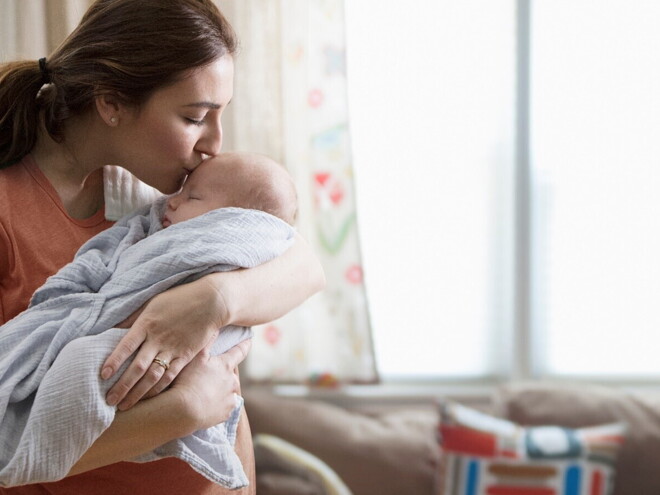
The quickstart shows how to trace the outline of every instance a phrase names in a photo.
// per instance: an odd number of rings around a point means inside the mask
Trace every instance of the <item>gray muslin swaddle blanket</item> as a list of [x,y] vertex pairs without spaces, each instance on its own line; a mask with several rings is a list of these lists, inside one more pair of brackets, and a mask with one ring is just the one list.
[[[127,330],[113,328],[155,295],[173,286],[194,280],[209,273],[259,265],[283,253],[293,242],[293,229],[280,219],[259,211],[236,208],[219,209],[162,230],[160,221],[164,200],[160,200],[124,218],[83,245],[72,262],[50,278],[34,295],[28,309],[0,328],[0,487],[60,480],[115,418],[115,408],[106,404],[105,395],[127,365],[110,380],[100,379],[100,366]],[[133,460],[143,462],[169,457],[179,457],[209,479],[228,488],[246,486],[247,478],[233,448],[242,399],[238,398],[236,408],[227,422],[168,443]],[[212,350],[216,355],[251,336],[250,328],[229,326],[222,330]]]

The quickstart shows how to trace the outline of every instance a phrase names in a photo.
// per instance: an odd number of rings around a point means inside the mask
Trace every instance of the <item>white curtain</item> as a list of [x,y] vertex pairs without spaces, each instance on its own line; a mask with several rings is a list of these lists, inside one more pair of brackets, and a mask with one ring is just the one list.
[[48,55],[77,24],[79,20],[93,0],[0,0],[0,61],[5,61],[19,59],[37,59]]
[[[241,43],[241,50],[236,60],[235,94],[224,120],[225,150],[244,150],[264,153],[282,162],[292,174],[297,185],[300,204],[298,228],[320,256],[326,272],[327,288],[281,320],[256,328],[253,349],[242,375],[254,381],[311,383],[321,385],[331,385],[338,382],[365,383],[377,380],[357,234],[346,94],[345,53],[343,0],[215,0],[236,30]],[[92,0],[0,0],[0,61],[24,58],[35,59],[48,55],[75,26]]]
[[326,290],[280,320],[256,329],[254,343],[244,375],[257,382],[302,382],[330,386],[337,382],[368,383],[377,380],[357,232],[346,89],[344,19],[343,0],[219,0],[219,4],[234,26],[241,41],[242,50],[236,61],[235,95],[225,122],[226,149],[261,151],[282,161],[294,177],[299,191],[300,209],[298,228],[322,259],[327,279]]

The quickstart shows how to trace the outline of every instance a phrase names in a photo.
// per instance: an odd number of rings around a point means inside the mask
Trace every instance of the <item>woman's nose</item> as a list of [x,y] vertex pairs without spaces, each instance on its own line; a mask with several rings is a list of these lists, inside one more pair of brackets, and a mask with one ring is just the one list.
[[221,124],[219,124],[213,128],[209,128],[208,131],[197,143],[196,150],[201,153],[210,156],[214,156],[220,153],[223,137],[223,132]]

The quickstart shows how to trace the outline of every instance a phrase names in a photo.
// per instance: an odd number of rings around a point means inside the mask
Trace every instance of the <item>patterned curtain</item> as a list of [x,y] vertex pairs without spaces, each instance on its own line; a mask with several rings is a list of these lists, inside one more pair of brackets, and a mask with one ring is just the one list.
[[312,244],[323,263],[327,279],[326,290],[278,321],[256,328],[254,343],[243,375],[256,382],[305,383],[330,386],[339,383],[369,383],[377,380],[357,232],[346,89],[344,21],[343,0],[243,0],[239,1],[217,1],[236,29],[242,44],[242,50],[236,61],[235,95],[231,107],[231,114],[225,122],[226,148],[260,151],[282,160],[294,177],[300,197],[299,231]]
[[36,59],[47,56],[75,27],[92,0],[0,0],[0,61],[5,61],[21,59]]

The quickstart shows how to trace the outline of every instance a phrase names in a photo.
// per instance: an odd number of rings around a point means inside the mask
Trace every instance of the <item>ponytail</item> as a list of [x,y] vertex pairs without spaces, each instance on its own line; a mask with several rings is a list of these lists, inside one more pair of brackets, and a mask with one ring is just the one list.
[[0,64],[0,168],[4,168],[20,161],[35,145],[39,123],[39,116],[40,104],[37,97],[43,83],[43,76],[38,61],[19,61]]

